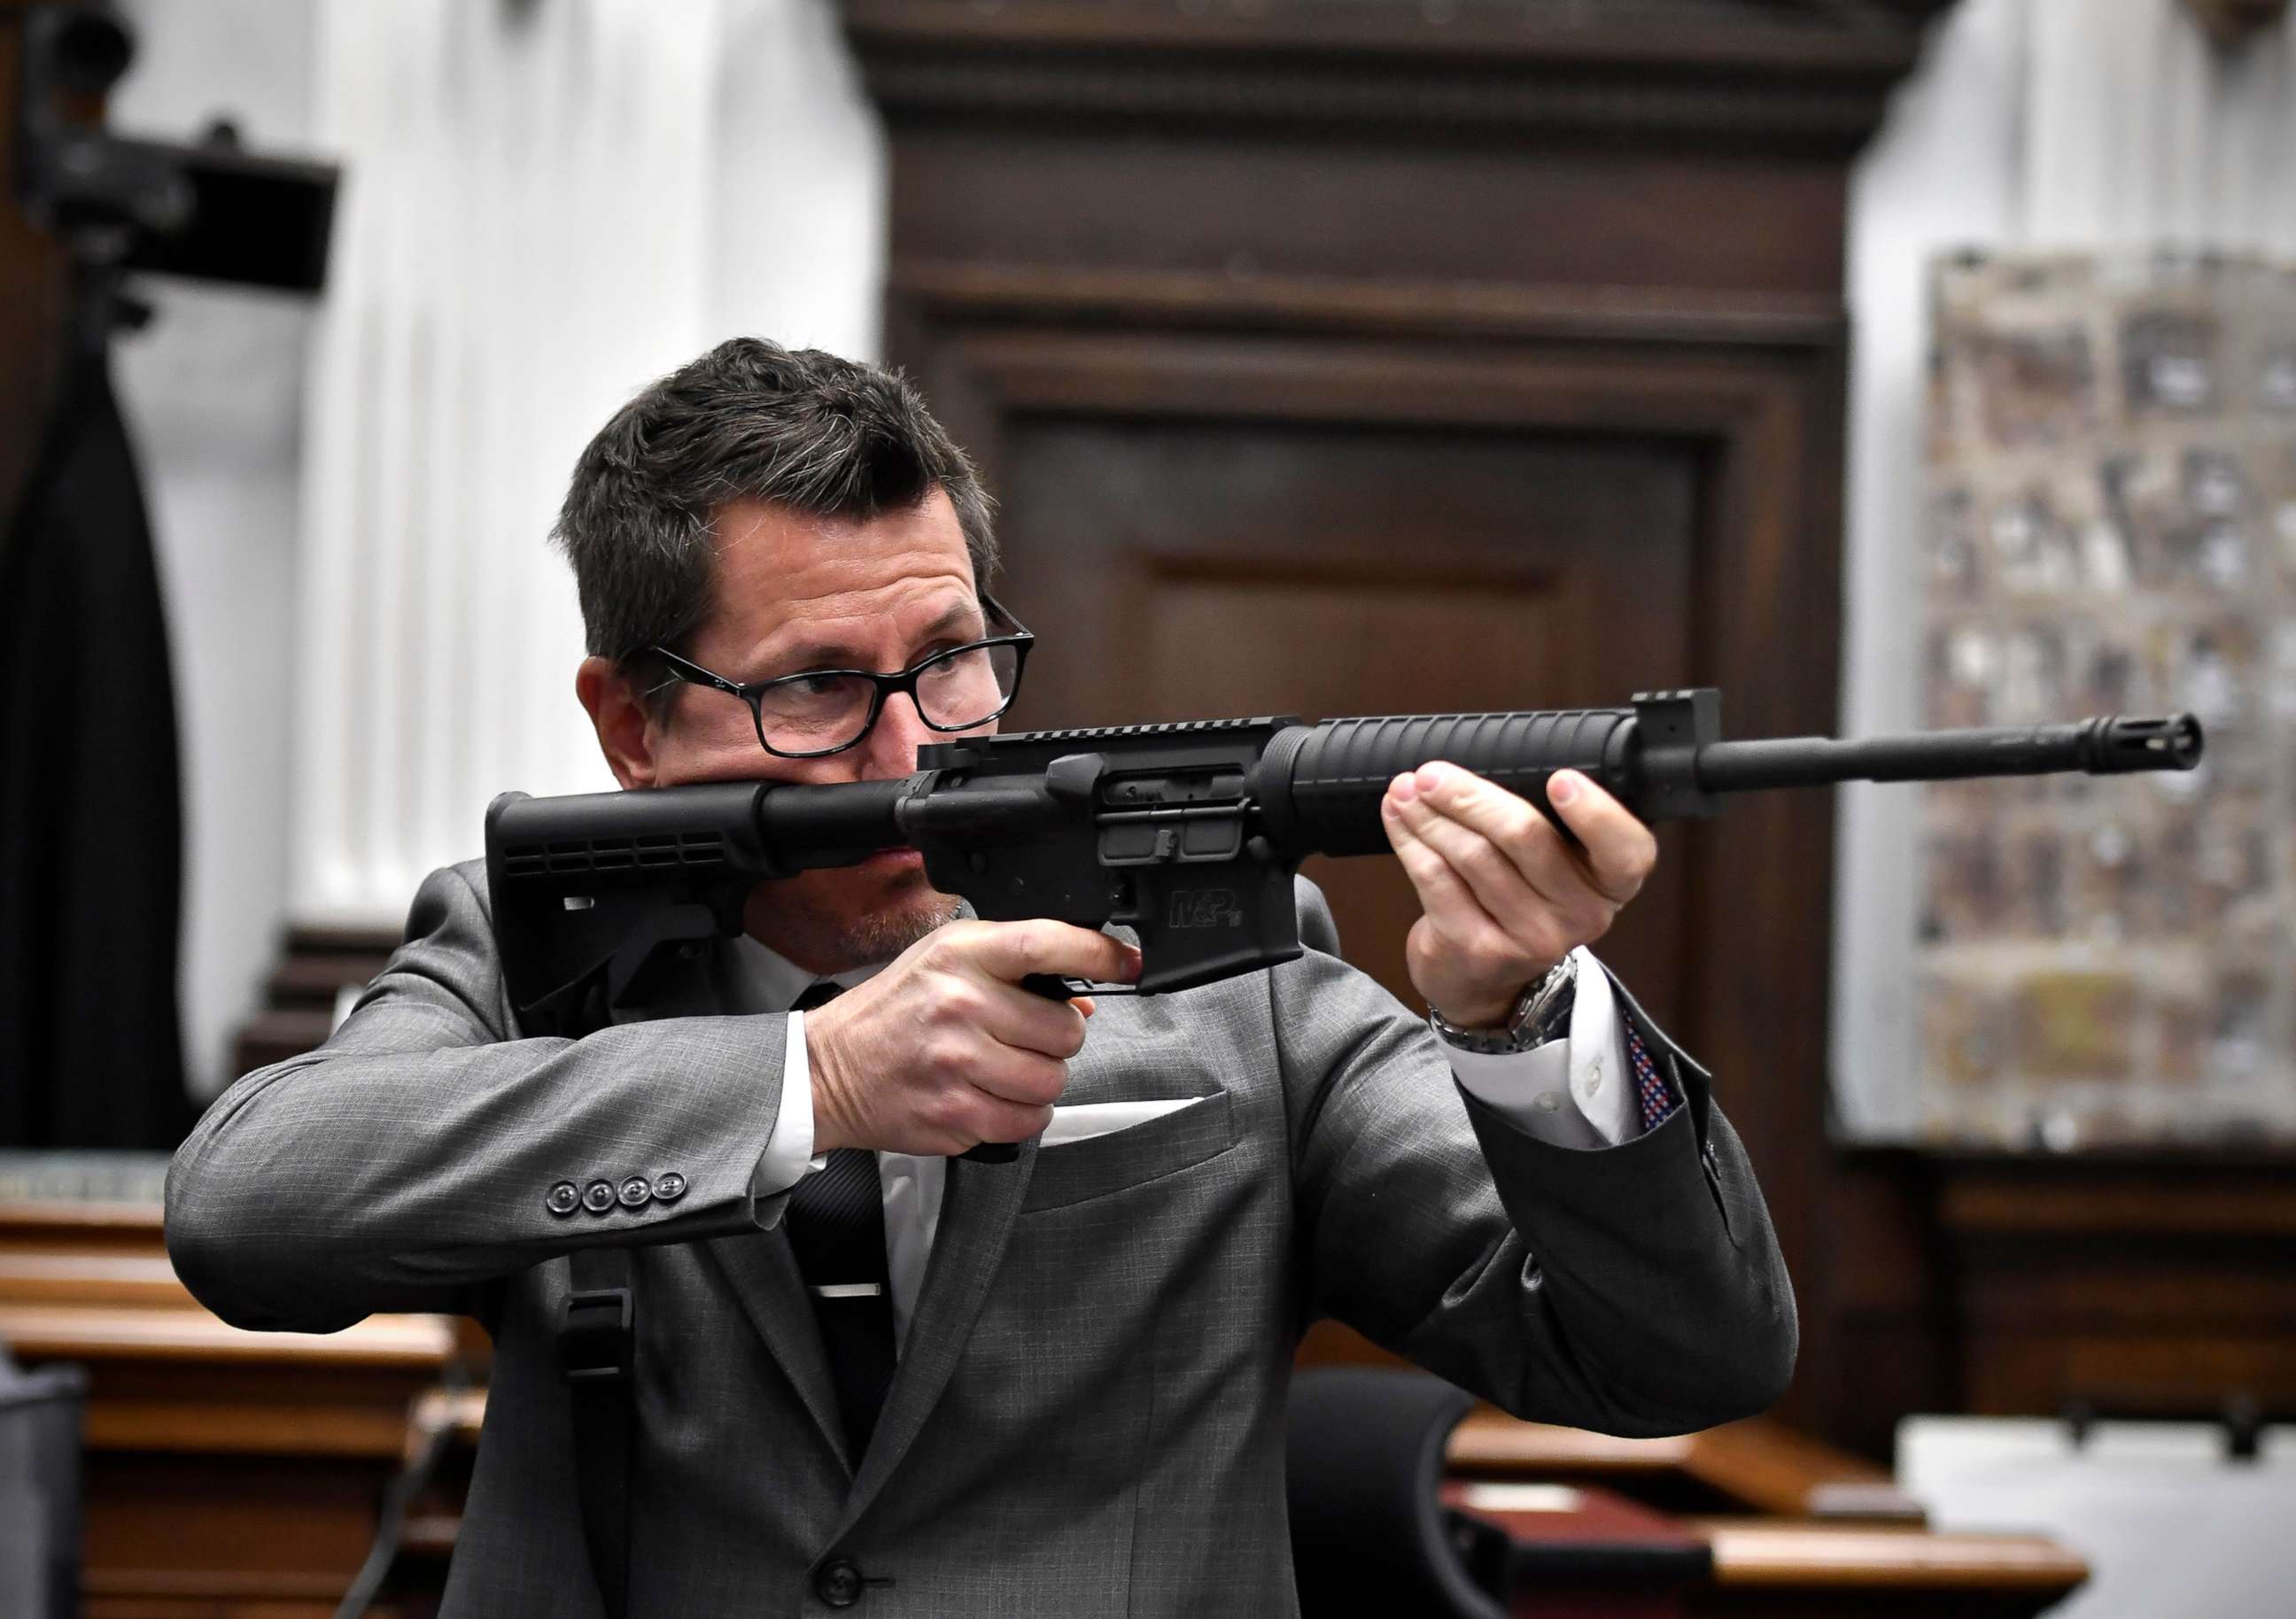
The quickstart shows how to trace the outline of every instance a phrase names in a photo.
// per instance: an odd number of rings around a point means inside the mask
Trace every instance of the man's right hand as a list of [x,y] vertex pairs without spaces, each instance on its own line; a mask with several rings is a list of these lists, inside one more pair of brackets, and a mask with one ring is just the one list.
[[854,1146],[924,1156],[955,1156],[980,1143],[1021,1141],[1043,1131],[1067,1079],[1066,1061],[1082,1049],[1089,1000],[1051,1001],[1020,986],[1021,978],[1037,973],[1102,981],[1135,982],[1140,972],[1140,952],[1104,934],[1054,920],[950,922],[907,949],[883,970],[805,1017],[806,1046],[812,1073],[816,1152]]

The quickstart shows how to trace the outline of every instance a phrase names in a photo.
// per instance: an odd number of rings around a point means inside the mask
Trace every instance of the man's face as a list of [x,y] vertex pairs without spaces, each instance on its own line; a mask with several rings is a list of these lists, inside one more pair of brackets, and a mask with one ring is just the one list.
[[[986,634],[964,538],[949,499],[937,488],[921,506],[862,521],[808,517],[764,504],[737,501],[718,511],[714,610],[684,651],[697,664],[734,681],[750,683],[822,667],[898,672],[931,653]],[[644,716],[643,742],[620,748],[591,694],[586,664],[583,695],[624,786],[663,786],[732,778],[823,783],[898,778],[914,773],[919,745],[948,738],[924,726],[907,695],[889,697],[872,732],[852,749],[803,761],[766,754],[746,704],[725,693],[680,683],[660,721]],[[931,887],[914,851],[881,853],[857,866],[810,871],[758,886],[744,916],[750,935],[805,969],[822,975],[888,959],[951,918],[955,902]]]

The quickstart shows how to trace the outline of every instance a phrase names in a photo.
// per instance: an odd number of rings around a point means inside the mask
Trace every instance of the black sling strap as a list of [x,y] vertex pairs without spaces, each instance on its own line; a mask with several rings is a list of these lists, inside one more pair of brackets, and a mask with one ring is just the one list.
[[631,1256],[622,1246],[578,1248],[569,1256],[571,1287],[560,1324],[558,1345],[561,1369],[570,1393],[576,1477],[583,1529],[594,1577],[608,1619],[623,1619],[627,1613],[631,1482],[636,1421],[634,1296]]

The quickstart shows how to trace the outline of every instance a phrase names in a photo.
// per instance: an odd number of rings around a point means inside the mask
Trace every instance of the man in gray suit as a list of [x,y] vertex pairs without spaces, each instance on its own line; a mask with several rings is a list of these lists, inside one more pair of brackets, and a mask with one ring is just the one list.
[[[458,1615],[800,1614],[1261,1615],[1292,1610],[1283,1479],[1286,1381],[1299,1333],[1324,1314],[1521,1415],[1631,1435],[1685,1431],[1761,1410],[1785,1386],[1795,1351],[1792,1301],[1760,1196],[1706,1079],[1586,953],[1655,857],[1649,832],[1583,776],[1557,776],[1552,797],[1582,845],[1574,852],[1528,804],[1464,772],[1436,765],[1390,784],[1384,821],[1423,905],[1406,960],[1436,1018],[1422,1020],[1342,961],[1320,896],[1300,885],[1302,960],[1170,996],[1044,1002],[1018,986],[1029,972],[1122,981],[1138,957],[1120,938],[1053,922],[966,919],[905,853],[759,887],[738,938],[636,1019],[574,1040],[525,1036],[506,1001],[479,862],[435,872],[414,900],[406,943],[324,1049],[239,1081],[178,1152],[168,1190],[170,1255],[200,1299],[244,1327],[329,1331],[380,1309],[472,1312],[494,1332],[497,1359],[446,1610]],[[988,504],[970,466],[898,378],[821,355],[738,339],[646,389],[607,425],[579,462],[558,532],[577,571],[591,648],[576,682],[613,772],[628,789],[717,778],[836,781],[908,774],[921,741],[992,728],[1016,686],[1028,636],[983,590],[994,557]],[[586,1550],[575,1419],[555,1355],[572,1255],[626,1247],[639,1302],[621,1589],[602,1593]],[[951,1158],[979,1142],[1020,1142],[1011,1163]]]

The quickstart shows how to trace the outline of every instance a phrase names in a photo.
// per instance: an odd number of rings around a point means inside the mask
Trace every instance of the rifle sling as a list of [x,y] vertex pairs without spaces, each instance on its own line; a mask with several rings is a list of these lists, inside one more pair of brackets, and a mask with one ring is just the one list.
[[623,1619],[627,1613],[631,1483],[636,1425],[634,1288],[630,1252],[620,1246],[578,1248],[569,1255],[571,1287],[559,1329],[560,1365],[570,1395],[575,1469],[584,1537],[607,1619]]

